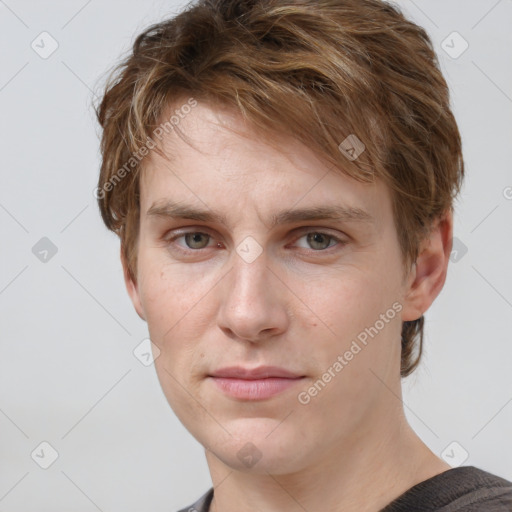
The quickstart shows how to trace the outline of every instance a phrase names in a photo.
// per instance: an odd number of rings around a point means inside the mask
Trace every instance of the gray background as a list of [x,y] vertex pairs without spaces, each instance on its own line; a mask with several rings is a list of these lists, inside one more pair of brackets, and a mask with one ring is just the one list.
[[[211,484],[202,448],[175,418],[160,389],[153,366],[144,366],[132,352],[147,335],[146,325],[135,314],[123,287],[117,239],[102,226],[93,195],[99,167],[98,130],[90,103],[104,76],[143,28],[176,11],[179,4],[171,1],[114,1],[84,0],[52,1],[0,0],[0,131],[1,148],[0,229],[2,243],[0,277],[0,511],[174,511],[195,501]],[[457,253],[453,253],[445,288],[427,315],[426,353],[420,369],[403,383],[405,408],[409,421],[432,450],[459,463],[467,450],[466,465],[474,465],[512,480],[512,386],[511,367],[512,273],[510,259],[512,248],[512,30],[512,0],[404,0],[399,3],[410,17],[427,29],[433,39],[452,92],[454,110],[462,131],[467,169],[466,183],[456,207],[455,230]],[[45,30],[59,43],[56,51],[44,60],[30,45]],[[46,471],[39,466],[51,457],[50,449],[38,446],[46,440],[60,455]],[[45,255],[43,237],[49,238],[59,251]],[[468,49],[455,59],[444,52],[459,53],[464,44],[454,31],[468,42]]]

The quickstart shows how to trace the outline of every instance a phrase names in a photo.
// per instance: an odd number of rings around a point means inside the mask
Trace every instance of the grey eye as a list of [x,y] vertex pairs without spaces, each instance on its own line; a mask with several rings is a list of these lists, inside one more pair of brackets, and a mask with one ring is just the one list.
[[334,239],[330,236],[322,233],[309,233],[307,236],[307,241],[313,249],[318,250],[324,249],[330,246],[330,242]]
[[194,249],[201,249],[207,246],[209,241],[210,235],[205,233],[197,232],[189,233],[184,235],[186,244],[189,248]]

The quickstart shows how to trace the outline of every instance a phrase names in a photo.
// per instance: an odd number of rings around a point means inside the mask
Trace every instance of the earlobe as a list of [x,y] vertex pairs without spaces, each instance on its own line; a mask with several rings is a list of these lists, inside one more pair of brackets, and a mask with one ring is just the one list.
[[144,310],[141,303],[140,296],[138,288],[138,284],[134,278],[130,274],[126,260],[125,260],[123,248],[121,246],[121,259],[123,270],[124,279],[127,292],[137,313],[142,320],[146,321]]
[[452,248],[453,222],[453,215],[451,209],[435,222],[429,234],[421,245],[418,257],[410,273],[404,299],[404,306],[402,316],[402,321],[412,321],[421,317],[430,306],[441,291],[446,279],[448,263]]

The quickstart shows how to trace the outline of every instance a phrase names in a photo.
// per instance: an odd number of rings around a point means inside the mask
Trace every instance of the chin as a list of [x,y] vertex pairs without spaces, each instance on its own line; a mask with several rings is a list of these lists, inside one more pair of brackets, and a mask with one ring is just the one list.
[[245,418],[223,423],[232,436],[225,433],[222,438],[216,437],[209,446],[200,439],[197,440],[226,465],[234,470],[256,474],[288,474],[297,471],[305,454],[303,441],[293,434],[281,420],[267,418]]
[[296,458],[296,448],[282,449],[278,454],[273,447],[257,445],[249,441],[241,444],[235,443],[230,447],[225,446],[221,449],[215,450],[211,450],[214,456],[220,460],[227,466],[233,470],[246,473],[266,475],[270,474],[274,475],[295,473],[299,468]]

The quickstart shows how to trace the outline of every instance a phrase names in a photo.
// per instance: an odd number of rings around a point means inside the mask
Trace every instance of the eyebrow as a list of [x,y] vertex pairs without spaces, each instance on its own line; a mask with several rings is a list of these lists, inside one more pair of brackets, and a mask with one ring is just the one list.
[[[272,215],[270,226],[272,228],[277,225],[288,224],[305,221],[334,220],[346,222],[358,222],[370,224],[374,224],[375,220],[368,212],[358,207],[347,207],[339,205],[333,205],[331,206],[315,206],[306,208],[290,209],[283,210]],[[226,217],[221,213],[184,204],[170,201],[152,203],[146,214],[149,217],[163,217],[167,218],[192,220],[203,222],[217,223],[227,225],[228,223]]]

